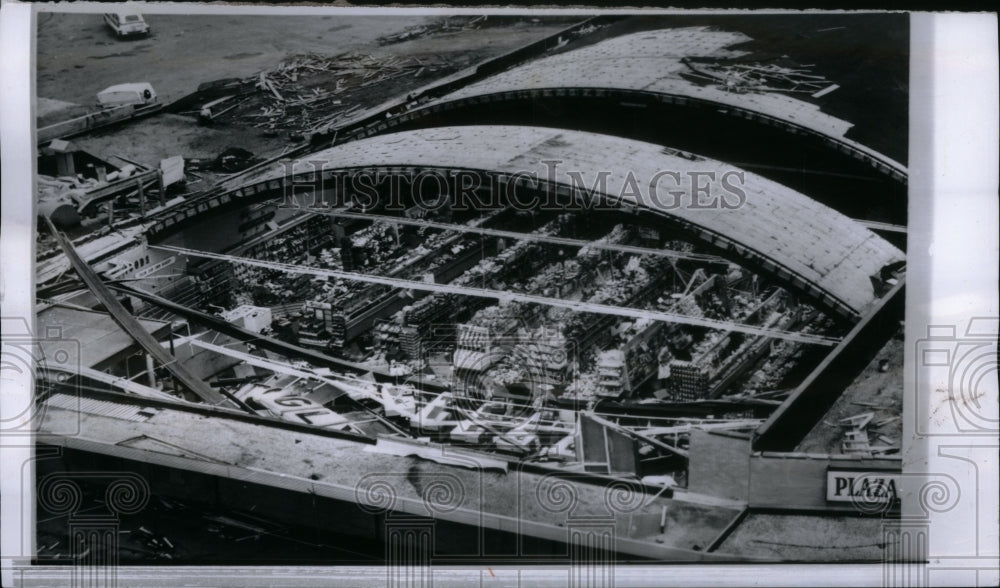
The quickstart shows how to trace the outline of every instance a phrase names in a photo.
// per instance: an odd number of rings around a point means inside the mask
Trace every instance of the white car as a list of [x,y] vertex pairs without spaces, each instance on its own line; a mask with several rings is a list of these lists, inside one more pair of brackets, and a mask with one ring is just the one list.
[[103,108],[109,108],[131,104],[140,105],[147,105],[156,102],[157,98],[156,93],[151,84],[144,82],[139,83],[130,83],[120,84],[106,88],[97,94],[97,98],[99,105]]
[[121,10],[116,12],[104,14],[105,23],[112,29],[118,38],[122,38],[137,35],[148,35],[151,29],[141,14],[135,11]]

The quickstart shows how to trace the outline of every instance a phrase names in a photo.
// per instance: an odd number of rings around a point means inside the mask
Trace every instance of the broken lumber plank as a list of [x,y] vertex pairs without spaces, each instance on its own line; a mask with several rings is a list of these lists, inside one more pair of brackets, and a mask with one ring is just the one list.
[[830,86],[811,95],[814,98],[818,98],[830,93],[834,91],[840,87],[837,83]]
[[868,412],[841,419],[840,421],[858,429],[863,429],[874,417],[874,412]]
[[895,421],[900,420],[901,417],[897,416],[892,416],[894,417],[890,417],[871,423],[875,428],[879,428],[884,426],[890,423]]
[[271,92],[276,98],[278,100],[283,102],[285,101],[284,97],[280,94],[273,84],[268,83],[268,87]]

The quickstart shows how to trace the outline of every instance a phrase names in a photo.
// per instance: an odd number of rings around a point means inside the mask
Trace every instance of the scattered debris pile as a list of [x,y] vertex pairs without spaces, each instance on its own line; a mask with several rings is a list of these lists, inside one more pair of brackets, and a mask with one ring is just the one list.
[[[454,46],[426,51],[389,49],[367,53],[352,52],[329,56],[311,53],[290,56],[274,68],[243,79],[230,78],[202,84],[197,91],[171,105],[170,111],[197,116],[202,124],[231,123],[263,129],[266,134],[286,134],[293,142],[300,142],[317,133],[323,133],[346,123],[364,107],[382,103],[388,96],[400,96],[496,55],[496,47],[463,48],[464,40],[457,36]],[[425,20],[396,34],[379,39],[378,44],[384,47],[405,41],[484,28],[553,26],[553,19],[467,15]],[[592,32],[598,26],[591,26],[572,33],[577,36]],[[579,21],[578,16],[564,19],[567,25]]]
[[87,191],[102,185],[99,180],[92,178],[86,178],[81,175],[73,176],[63,176],[55,177],[39,174],[37,178],[38,191],[40,200],[46,200],[61,196],[79,202]]
[[[452,15],[410,26],[398,33],[382,37],[378,41],[379,45],[384,46],[410,41],[426,36],[484,29],[498,27],[508,27],[516,25],[547,25],[564,20],[567,24],[580,21],[574,16],[559,18],[549,15],[543,18],[527,18],[522,16],[482,15]],[[583,32],[583,34],[593,31],[595,27]]]
[[244,170],[262,160],[253,153],[240,147],[229,146],[213,158],[195,158],[187,161],[188,169],[205,172],[234,173]]
[[324,131],[361,110],[363,104],[377,102],[384,93],[383,83],[406,78],[413,81],[404,88],[394,88],[394,93],[426,83],[426,79],[457,70],[461,63],[450,63],[438,55],[421,56],[413,55],[380,57],[366,54],[350,53],[335,56],[299,55],[289,58],[270,71],[261,72],[251,79],[258,91],[253,97],[217,113],[212,118],[217,119],[225,113],[251,126],[268,130],[290,132],[294,138],[300,139],[309,134]]
[[819,98],[839,88],[839,85],[831,83],[822,76],[811,74],[808,67],[785,66],[774,63],[722,61],[707,60],[687,57],[680,60],[689,69],[684,75],[698,81],[719,84],[725,91],[737,93],[768,92],[804,93]]
[[[887,436],[883,429],[900,419],[899,414],[883,416],[876,420],[876,411],[870,411],[839,420],[840,426],[849,428],[843,434],[842,450],[844,454],[870,458],[874,455],[899,453],[899,440]],[[872,404],[855,402],[855,404],[863,404],[872,408],[884,410],[888,408]]]
[[125,196],[122,205],[127,207],[133,199],[138,207],[138,199],[143,198],[142,189],[150,190],[155,188],[157,179],[155,170],[149,170],[130,163],[118,169],[108,172],[104,166],[100,167],[96,177],[89,177],[81,173],[53,176],[37,174],[38,196],[38,213],[51,219],[58,227],[67,228],[79,226],[83,215],[93,216],[98,205]]
[[412,40],[429,35],[465,30],[474,30],[492,24],[486,15],[474,16],[450,16],[422,24],[408,27],[400,33],[383,37],[378,40],[379,45],[383,46]]

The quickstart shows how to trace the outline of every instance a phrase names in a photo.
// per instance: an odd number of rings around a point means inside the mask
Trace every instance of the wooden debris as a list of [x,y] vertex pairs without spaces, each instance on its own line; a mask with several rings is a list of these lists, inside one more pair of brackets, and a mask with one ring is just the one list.
[[882,404],[872,402],[862,401],[852,401],[851,404],[878,409],[888,409],[889,407]]
[[[257,128],[288,131],[299,135],[328,130],[350,115],[352,111],[325,112],[331,107],[342,106],[343,100],[336,96],[350,89],[365,88],[401,77],[420,77],[435,71],[447,63],[438,56],[428,58],[389,56],[385,57],[356,53],[331,56],[304,54],[288,58],[273,69],[255,74],[255,86],[267,102],[259,111],[241,112],[235,105],[212,115],[213,119],[235,110],[233,116],[248,119],[248,123]],[[324,86],[316,87],[310,78],[326,73],[337,76]],[[221,100],[210,104],[215,107]]]
[[850,430],[845,435],[845,439],[842,444],[842,449],[844,453],[870,457],[871,451],[870,441],[867,432],[863,430]]
[[872,426],[876,428],[880,428],[890,423],[901,419],[899,416],[893,416],[873,422]]
[[784,67],[773,63],[757,64],[729,61],[711,61],[700,59],[683,58],[681,61],[689,68],[685,75],[717,83],[725,90],[738,93],[751,92],[770,92],[807,93],[815,97],[820,97],[839,88],[836,84],[832,84],[822,76],[807,73],[808,69],[804,67]]
[[258,540],[260,538],[261,534],[250,534],[252,535],[248,535],[234,539],[234,542],[241,542],[250,539]]
[[857,429],[864,429],[874,416],[874,412],[868,412],[839,420],[844,423]]
[[826,88],[812,94],[811,96],[814,98],[818,98],[830,93],[834,91],[840,87],[837,83],[832,85]]
[[[876,439],[886,445],[872,446],[868,430],[869,425],[876,428],[898,420],[899,416],[889,417],[873,423],[874,412],[866,412],[839,420],[842,427],[850,425],[851,429],[845,432],[842,447],[843,453],[868,457],[878,453],[885,453],[899,450],[898,441],[885,435],[876,434]],[[858,403],[854,404],[870,405],[870,403]]]

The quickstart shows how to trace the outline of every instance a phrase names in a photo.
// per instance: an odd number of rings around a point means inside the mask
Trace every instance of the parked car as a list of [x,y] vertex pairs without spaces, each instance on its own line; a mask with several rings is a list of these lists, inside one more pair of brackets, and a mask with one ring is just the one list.
[[151,29],[140,13],[132,10],[119,10],[119,11],[104,14],[104,18],[105,22],[114,32],[118,38],[122,38],[130,36],[148,35]]
[[103,108],[111,108],[130,104],[141,105],[151,104],[157,101],[157,95],[151,84],[144,82],[138,83],[130,83],[120,84],[106,88],[97,94],[97,98],[99,105]]

